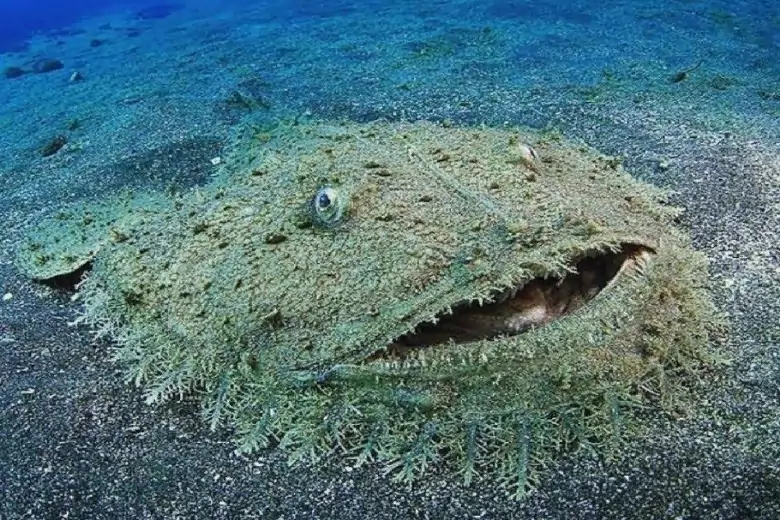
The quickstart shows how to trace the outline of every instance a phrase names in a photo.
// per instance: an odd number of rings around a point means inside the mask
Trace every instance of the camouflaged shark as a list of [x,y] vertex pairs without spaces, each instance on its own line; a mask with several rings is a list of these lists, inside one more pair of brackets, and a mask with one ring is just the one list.
[[118,341],[117,357],[129,368],[129,379],[145,386],[149,403],[193,390],[204,396],[204,413],[214,428],[224,422],[236,428],[241,449],[251,451],[277,441],[297,461],[339,451],[358,463],[379,459],[400,479],[410,482],[430,464],[442,464],[470,481],[479,474],[494,475],[522,495],[535,463],[566,447],[611,445],[631,423],[631,407],[641,402],[666,406],[682,395],[686,375],[712,361],[711,341],[718,319],[707,291],[707,261],[673,224],[679,211],[664,204],[664,192],[632,178],[613,160],[552,135],[487,128],[451,128],[429,123],[315,123],[278,128],[269,142],[248,145],[231,159],[235,172],[182,196],[132,195],[63,212],[37,228],[20,251],[18,266],[32,278],[48,279],[92,265],[79,290],[84,302],[84,319]]

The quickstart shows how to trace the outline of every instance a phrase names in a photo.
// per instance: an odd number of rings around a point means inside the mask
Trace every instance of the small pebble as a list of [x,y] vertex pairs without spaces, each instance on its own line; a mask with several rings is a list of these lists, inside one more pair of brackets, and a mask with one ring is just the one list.
[[5,293],[2,298],[2,301],[6,302],[11,300],[13,297],[12,293],[8,292],[10,293]]
[[216,166],[220,164],[221,162],[221,157],[215,157],[210,160],[210,161],[212,165]]
[[522,164],[532,171],[537,171],[539,161],[539,157],[537,153],[530,145],[523,143],[518,143],[513,146],[515,153],[519,154],[519,158]]
[[263,238],[267,244],[278,244],[283,242],[287,240],[287,238],[285,235],[277,233],[270,233]]

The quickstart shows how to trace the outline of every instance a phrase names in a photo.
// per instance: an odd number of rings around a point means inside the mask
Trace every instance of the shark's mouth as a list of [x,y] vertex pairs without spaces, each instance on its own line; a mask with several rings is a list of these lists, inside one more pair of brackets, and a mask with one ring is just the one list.
[[457,344],[520,334],[532,329],[540,327],[576,311],[623,277],[642,273],[654,255],[654,251],[648,247],[632,244],[624,244],[617,252],[596,252],[584,255],[573,262],[569,271],[565,276],[536,278],[520,285],[497,292],[481,304],[473,302],[459,304],[453,307],[452,313],[437,316],[435,322],[420,323],[415,329],[392,342],[380,357],[402,358],[414,349],[448,343]]

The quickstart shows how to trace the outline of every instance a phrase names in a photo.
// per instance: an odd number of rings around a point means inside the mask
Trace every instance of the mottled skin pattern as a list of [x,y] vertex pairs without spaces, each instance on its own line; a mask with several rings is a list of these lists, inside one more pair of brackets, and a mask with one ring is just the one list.
[[[32,277],[47,278],[53,270],[37,276],[31,258],[44,247],[51,259],[85,250],[98,255],[81,291],[85,304],[84,321],[115,337],[119,345],[117,355],[152,402],[186,391],[203,392],[204,413],[214,428],[223,422],[236,426],[241,449],[253,450],[276,438],[294,461],[344,451],[357,462],[379,458],[406,482],[436,461],[462,474],[467,481],[480,474],[493,475],[522,496],[536,463],[564,447],[613,445],[632,424],[630,406],[641,401],[666,406],[682,397],[686,374],[710,362],[709,343],[717,319],[706,291],[707,263],[672,224],[677,211],[662,204],[662,192],[632,179],[615,162],[552,136],[482,128],[447,128],[426,124],[343,124],[279,125],[268,144],[241,143],[231,159],[232,171],[205,187],[138,215],[137,203],[110,204],[123,210],[106,222],[106,233],[94,248],[85,248],[78,217],[57,229],[70,230],[52,246],[45,223],[21,251],[20,263]],[[474,339],[451,332],[460,326],[483,331]],[[477,307],[497,299],[515,307]],[[505,328],[479,338],[500,321]]]

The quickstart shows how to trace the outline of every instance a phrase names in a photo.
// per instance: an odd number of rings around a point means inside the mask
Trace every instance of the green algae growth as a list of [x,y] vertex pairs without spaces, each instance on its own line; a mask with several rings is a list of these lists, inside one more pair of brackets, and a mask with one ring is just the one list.
[[[20,250],[18,263],[31,278],[48,279],[91,261],[92,268],[79,290],[83,297],[85,321],[118,341],[117,356],[152,403],[190,391],[202,394],[204,415],[212,427],[226,424],[236,429],[240,450],[252,451],[277,441],[294,462],[336,453],[356,463],[378,460],[398,479],[409,482],[434,463],[461,475],[467,483],[476,477],[492,478],[522,496],[539,465],[560,450],[579,447],[610,448],[631,429],[634,405],[669,407],[685,395],[685,376],[712,362],[710,339],[718,321],[707,291],[707,262],[672,223],[678,211],[663,204],[663,192],[633,179],[613,162],[587,149],[528,132],[478,128],[445,128],[432,124],[313,124],[278,127],[270,142],[248,146],[232,159],[252,165],[181,197],[124,197],[124,203],[104,202],[107,212],[84,208],[70,219],[43,222]],[[46,250],[45,263],[35,256]]]

